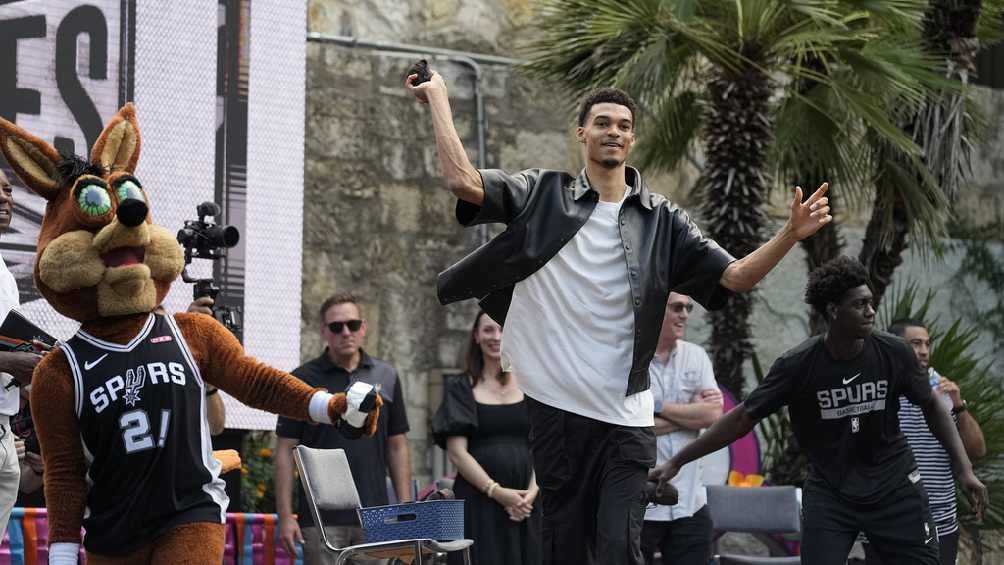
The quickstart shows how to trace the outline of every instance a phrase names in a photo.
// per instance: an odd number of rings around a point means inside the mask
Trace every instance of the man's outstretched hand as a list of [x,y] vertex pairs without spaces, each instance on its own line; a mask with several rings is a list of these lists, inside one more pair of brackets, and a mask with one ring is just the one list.
[[824,182],[811,196],[803,202],[803,193],[801,187],[796,187],[794,196],[790,206],[790,216],[788,222],[792,233],[798,240],[802,240],[814,234],[832,220],[828,203],[828,199],[825,195],[828,190],[828,183]]
[[989,499],[987,488],[971,471],[967,473],[962,474],[959,478],[960,485],[978,520],[982,520],[984,512],[987,506]]
[[677,489],[669,482],[679,473],[679,468],[675,465],[672,459],[665,463],[657,466],[650,471],[648,478],[649,483],[655,483],[655,487],[649,501],[659,504],[669,505],[673,505],[677,503],[679,496]]
[[411,74],[406,79],[405,86],[406,90],[414,96],[420,103],[429,104],[429,96],[444,95],[448,94],[445,82],[441,75],[437,71],[432,71],[429,80],[420,84],[415,84],[419,77],[419,74]]

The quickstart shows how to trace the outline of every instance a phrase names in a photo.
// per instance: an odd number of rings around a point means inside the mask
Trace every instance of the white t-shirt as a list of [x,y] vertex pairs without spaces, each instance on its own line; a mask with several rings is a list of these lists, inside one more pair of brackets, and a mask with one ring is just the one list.
[[[5,319],[10,310],[19,305],[19,295],[16,281],[4,262],[0,259],[0,323]],[[19,388],[15,386],[8,389],[5,387],[11,382],[12,378],[8,373],[0,373],[0,415],[12,416],[18,413],[20,405]]]
[[543,404],[607,423],[636,427],[653,426],[653,395],[647,390],[625,397],[633,358],[634,320],[627,266],[618,221],[621,204],[600,201],[586,222],[569,242],[539,270],[515,285],[503,335],[502,352],[504,365],[516,373],[526,394]]
[[[664,365],[654,358],[650,365],[649,372],[654,399],[666,404],[690,404],[695,394],[703,390],[718,389],[710,358],[702,347],[680,339]],[[645,521],[671,521],[692,516],[707,503],[706,492],[703,483],[703,469],[702,460],[698,459],[683,466],[671,482],[679,492],[678,504],[671,506],[657,505],[646,510]],[[698,438],[699,430],[682,429],[657,437],[657,463],[664,463],[688,444]]]

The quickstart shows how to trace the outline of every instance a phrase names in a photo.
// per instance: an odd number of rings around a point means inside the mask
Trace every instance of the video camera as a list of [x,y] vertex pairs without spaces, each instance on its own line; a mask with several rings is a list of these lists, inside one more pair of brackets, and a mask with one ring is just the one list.
[[[194,299],[207,296],[214,300],[213,316],[239,338],[242,331],[242,311],[241,307],[221,305],[216,302],[221,289],[212,278],[204,279],[192,278],[187,271],[187,266],[196,258],[216,261],[225,257],[225,250],[236,246],[240,237],[239,230],[235,226],[219,224],[217,220],[221,217],[221,207],[213,202],[204,202],[195,207],[199,220],[187,220],[177,234],[177,239],[184,249],[186,266],[182,272],[182,280],[187,283],[194,283],[193,294]],[[207,222],[206,217],[211,217],[213,221]]]

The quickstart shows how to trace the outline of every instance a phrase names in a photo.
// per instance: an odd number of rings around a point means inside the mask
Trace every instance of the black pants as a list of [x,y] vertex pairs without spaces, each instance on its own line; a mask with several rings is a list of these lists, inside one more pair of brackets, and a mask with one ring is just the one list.
[[[958,550],[960,531],[956,530],[955,532],[945,535],[939,535],[939,556],[941,565],[956,565]],[[865,565],[884,565],[876,550],[872,547],[870,543],[865,543],[864,546],[866,557]]]
[[706,504],[692,516],[671,521],[644,521],[642,533],[642,551],[646,565],[652,565],[655,551],[659,550],[661,554],[661,563],[668,565],[707,565],[711,556],[713,524]]
[[548,406],[527,398],[531,423],[531,442],[537,482],[541,490],[543,509],[543,565],[643,565],[640,541],[644,509],[642,495],[648,469],[655,464],[655,437],[652,428],[625,427],[597,421]]
[[866,534],[872,547],[881,558],[884,565],[940,565],[936,529],[929,511],[927,495],[920,481],[913,483],[906,477],[879,500],[868,504],[853,503],[840,498],[828,488],[807,483],[803,491],[803,527],[801,551],[802,562],[814,565],[844,565],[848,554],[860,531]]

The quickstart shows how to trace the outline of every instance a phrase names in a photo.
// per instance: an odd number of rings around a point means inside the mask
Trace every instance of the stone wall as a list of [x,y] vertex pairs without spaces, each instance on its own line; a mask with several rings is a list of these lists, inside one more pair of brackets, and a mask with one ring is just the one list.
[[[440,307],[435,294],[436,274],[475,248],[480,241],[477,229],[464,230],[454,221],[454,200],[440,180],[428,112],[403,90],[404,72],[416,57],[312,42],[308,44],[302,329],[302,358],[315,357],[321,349],[317,307],[334,290],[357,290],[364,298],[364,314],[368,321],[367,350],[397,366],[403,381],[409,414],[415,474],[422,484],[431,477],[434,451],[428,438],[429,418],[440,399],[439,383],[443,373],[458,372],[465,340],[477,306],[472,302]],[[374,2],[320,1],[310,2],[310,31],[333,34],[353,34],[363,39],[416,43],[440,47],[506,54],[500,47],[523,7],[519,2],[506,2],[501,10],[492,2]],[[572,113],[554,110],[562,105],[502,65],[483,65],[487,129],[487,165],[514,170],[531,166],[574,168],[576,156],[569,133]],[[473,163],[477,161],[476,126],[472,71],[458,64],[435,63],[448,82],[457,127]]]

